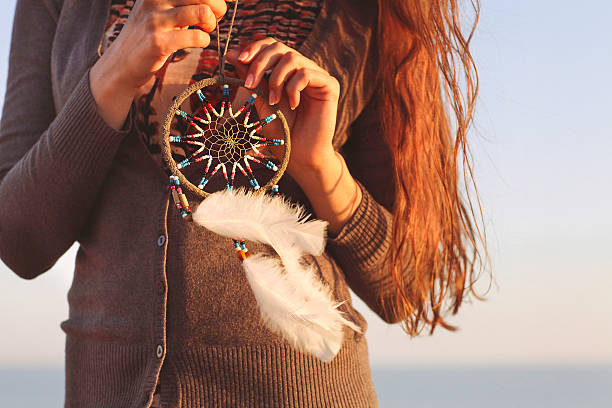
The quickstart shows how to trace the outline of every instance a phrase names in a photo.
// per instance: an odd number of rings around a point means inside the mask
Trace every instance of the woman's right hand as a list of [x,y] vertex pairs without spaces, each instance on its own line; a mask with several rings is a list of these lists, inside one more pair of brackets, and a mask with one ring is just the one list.
[[[149,81],[175,51],[186,48],[203,48],[208,46],[210,42],[209,33],[215,29],[217,23],[227,11],[226,0],[138,0],[119,35],[90,70],[90,87],[100,114],[111,127],[120,129],[128,115],[131,104],[138,88]],[[196,29],[186,29],[191,26]]]

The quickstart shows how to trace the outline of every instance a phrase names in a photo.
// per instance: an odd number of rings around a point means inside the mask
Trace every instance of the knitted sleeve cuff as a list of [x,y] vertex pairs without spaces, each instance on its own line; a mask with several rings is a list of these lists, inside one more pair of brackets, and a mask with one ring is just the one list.
[[386,291],[392,288],[392,281],[390,275],[385,275],[382,265],[391,244],[392,228],[392,216],[383,206],[379,204],[362,184],[357,180],[358,185],[362,192],[362,199],[356,211],[335,237],[328,237],[328,248],[345,273],[349,285],[361,296],[366,292],[371,295],[373,291]]
[[132,108],[121,130],[117,130],[109,126],[98,111],[96,103],[91,92],[89,78],[89,71],[88,69],[76,86],[67,102],[51,125],[50,130],[54,135],[53,142],[56,153],[59,157],[70,161],[73,173],[81,176],[105,174],[111,161],[124,137],[132,131]]

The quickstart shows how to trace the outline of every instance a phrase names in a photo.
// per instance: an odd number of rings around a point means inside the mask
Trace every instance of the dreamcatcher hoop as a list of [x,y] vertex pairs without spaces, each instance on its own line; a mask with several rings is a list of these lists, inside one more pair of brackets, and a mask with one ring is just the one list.
[[[183,188],[200,198],[206,198],[211,194],[193,183],[182,173],[177,163],[172,156],[171,145],[171,130],[173,121],[176,116],[181,116],[181,105],[194,94],[201,90],[215,85],[221,87],[235,85],[247,89],[242,80],[224,76],[222,77],[218,76],[201,80],[191,85],[175,98],[167,113],[163,123],[161,139],[161,150],[162,158],[172,174],[178,177]],[[283,156],[273,175],[263,187],[259,188],[254,188],[254,194],[262,194],[272,189],[284,174],[289,160],[291,147],[289,126],[285,117],[281,110],[277,109],[274,113],[276,119],[280,120],[283,136],[282,142],[283,150]],[[248,91],[268,100],[267,94],[261,89],[257,87]],[[224,110],[222,115],[212,119],[215,120],[225,117],[232,117],[228,110]],[[254,109],[253,103],[247,104],[243,106],[245,110]],[[194,123],[194,117],[187,119]]]

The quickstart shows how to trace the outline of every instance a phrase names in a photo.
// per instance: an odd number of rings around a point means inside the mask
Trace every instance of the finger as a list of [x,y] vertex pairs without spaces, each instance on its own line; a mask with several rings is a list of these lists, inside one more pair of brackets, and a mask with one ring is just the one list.
[[250,63],[248,73],[245,82],[245,87],[256,87],[264,76],[264,72],[274,67],[277,63],[290,48],[279,42],[275,42],[259,50]]
[[328,73],[314,61],[309,59],[302,55],[297,51],[287,46],[283,43],[276,40],[270,37],[265,38],[254,42],[244,47],[241,51],[237,58],[240,62],[248,64],[258,53],[261,49],[266,48],[271,45],[276,43],[281,45],[288,50],[291,50],[297,54],[302,56],[304,60],[303,65],[309,68],[320,71],[324,73]]
[[192,26],[196,26],[209,33],[213,31],[217,24],[217,19],[212,9],[207,5],[187,5],[189,6],[184,6],[172,8],[162,11],[157,18],[160,22],[161,26],[166,29],[175,28],[182,28]]
[[293,76],[289,80],[285,88],[289,101],[290,108],[293,110],[299,105],[300,99],[300,94],[303,89],[308,85],[309,79],[306,73],[306,69],[300,69],[295,72]]
[[298,54],[293,52],[288,52],[282,56],[272,71],[268,80],[269,92],[269,103],[273,105],[279,102],[281,98],[284,84],[300,65],[300,58]]
[[301,94],[307,87],[316,88],[320,91],[318,97],[323,100],[331,98],[333,93],[337,91],[336,89],[337,80],[325,73],[309,68],[301,68],[296,70],[285,86],[285,91],[288,96],[290,106],[292,110],[298,107],[301,98]]
[[267,37],[265,38],[251,43],[242,49],[240,54],[237,59],[244,63],[249,63],[254,56],[263,48],[276,42],[275,38]]
[[171,54],[178,50],[188,48],[204,48],[208,46],[210,42],[210,38],[208,34],[201,30],[195,29],[191,29],[187,30],[176,30],[152,34],[151,41],[153,41],[153,46],[158,52],[160,56],[166,56]]
[[225,0],[167,0],[168,4],[174,7],[177,7],[193,5],[207,5],[212,11],[217,21],[223,17],[227,11],[227,5]]

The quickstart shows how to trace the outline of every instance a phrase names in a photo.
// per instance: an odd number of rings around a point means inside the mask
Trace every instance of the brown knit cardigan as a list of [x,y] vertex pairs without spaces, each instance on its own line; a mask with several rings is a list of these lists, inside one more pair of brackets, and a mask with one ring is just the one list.
[[[79,244],[73,281],[68,294],[69,318],[60,324],[66,335],[66,407],[149,407],[158,381],[166,401],[173,401],[173,406],[292,407],[374,407],[378,405],[371,378],[366,338],[347,328],[342,349],[330,364],[297,351],[262,325],[253,295],[228,240],[181,219],[170,203],[167,174],[153,161],[143,141],[131,128],[131,114],[121,132],[110,128],[99,115],[89,89],[88,70],[95,63],[111,0],[18,0],[10,54],[9,75],[0,133],[0,258],[23,279],[33,279],[51,268],[76,240]],[[325,254],[310,259],[338,301],[349,299],[341,308],[366,331],[367,322],[351,303],[348,286],[380,317],[391,324],[402,320],[383,308],[378,295],[393,301],[391,275],[380,267],[390,245],[393,192],[390,156],[382,137],[375,97],[376,57],[375,41],[376,3],[371,0],[326,0],[311,34],[298,50],[340,80],[341,90],[334,146],[343,154],[364,195],[358,209],[337,236],[328,238]],[[307,197],[287,174],[279,185],[282,193],[311,209]],[[250,243],[253,252],[266,249]]]

